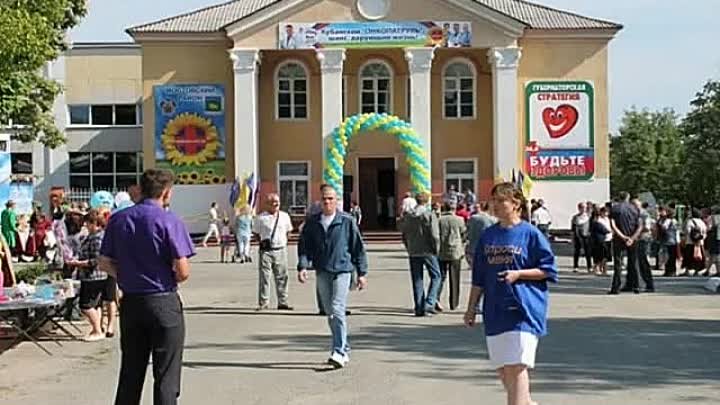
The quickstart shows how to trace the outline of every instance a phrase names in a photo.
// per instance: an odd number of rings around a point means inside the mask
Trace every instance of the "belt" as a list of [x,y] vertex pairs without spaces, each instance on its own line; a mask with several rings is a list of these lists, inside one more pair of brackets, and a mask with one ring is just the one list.
[[166,296],[175,295],[178,293],[175,291],[170,291],[168,292],[160,292],[138,293],[127,293],[123,292],[123,298],[132,298],[153,297],[159,297]]
[[262,249],[262,251],[277,251],[282,250],[286,248],[285,246],[280,246],[282,247],[272,247],[268,249]]

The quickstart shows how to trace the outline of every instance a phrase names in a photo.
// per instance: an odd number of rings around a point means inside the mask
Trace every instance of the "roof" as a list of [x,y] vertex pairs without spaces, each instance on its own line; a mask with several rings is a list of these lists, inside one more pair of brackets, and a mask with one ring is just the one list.
[[[132,27],[127,30],[131,35],[137,33],[208,33],[221,31],[227,26],[284,0],[233,0],[228,2],[210,6],[172,17]],[[530,29],[621,29],[622,25],[608,21],[582,16],[578,14],[541,5],[524,0],[473,0],[475,2],[524,24]]]

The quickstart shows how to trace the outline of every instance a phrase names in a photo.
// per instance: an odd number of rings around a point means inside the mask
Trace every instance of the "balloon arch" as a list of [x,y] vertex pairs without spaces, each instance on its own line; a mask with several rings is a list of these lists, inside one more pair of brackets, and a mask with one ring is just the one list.
[[341,125],[333,130],[328,141],[325,157],[323,177],[325,183],[333,187],[339,195],[343,195],[343,168],[347,151],[347,145],[352,138],[365,132],[380,131],[396,137],[404,153],[406,161],[409,167],[411,187],[414,193],[430,193],[430,170],[422,142],[410,124],[394,116],[384,114],[370,113],[356,115],[346,118]]

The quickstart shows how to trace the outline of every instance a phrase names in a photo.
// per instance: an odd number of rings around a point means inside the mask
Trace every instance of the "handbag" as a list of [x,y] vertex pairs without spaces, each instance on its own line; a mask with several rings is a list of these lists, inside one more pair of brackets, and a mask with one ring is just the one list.
[[271,234],[269,239],[264,239],[260,241],[259,247],[260,251],[268,251],[272,250],[272,244],[279,220],[280,213],[278,212]]

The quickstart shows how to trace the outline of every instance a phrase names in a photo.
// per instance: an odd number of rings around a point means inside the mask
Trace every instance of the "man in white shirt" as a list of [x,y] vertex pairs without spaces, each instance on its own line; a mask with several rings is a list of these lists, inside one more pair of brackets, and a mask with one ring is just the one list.
[[293,26],[288,24],[285,28],[285,34],[281,40],[280,49],[294,49],[298,48],[297,43],[297,39],[295,35]]
[[544,202],[541,198],[538,202],[538,206],[532,214],[531,222],[536,226],[545,236],[549,237],[549,229],[552,223],[552,217],[549,211],[546,207]]
[[294,309],[288,303],[288,282],[287,255],[288,233],[292,231],[293,227],[290,217],[287,213],[280,210],[280,199],[278,194],[272,193],[266,197],[268,210],[257,216],[253,222],[253,233],[258,234],[260,239],[259,264],[258,311],[268,310],[270,281],[271,275],[274,276],[278,303],[277,310],[290,310]]
[[401,216],[405,214],[413,211],[417,205],[417,201],[416,200],[413,196],[411,192],[406,192],[405,197],[402,201],[402,209]]
[[207,247],[207,242],[212,235],[219,244],[220,241],[220,234],[218,226],[219,220],[217,209],[217,203],[212,201],[209,211],[209,221],[208,230],[206,234],[203,239],[202,243],[203,247]]

